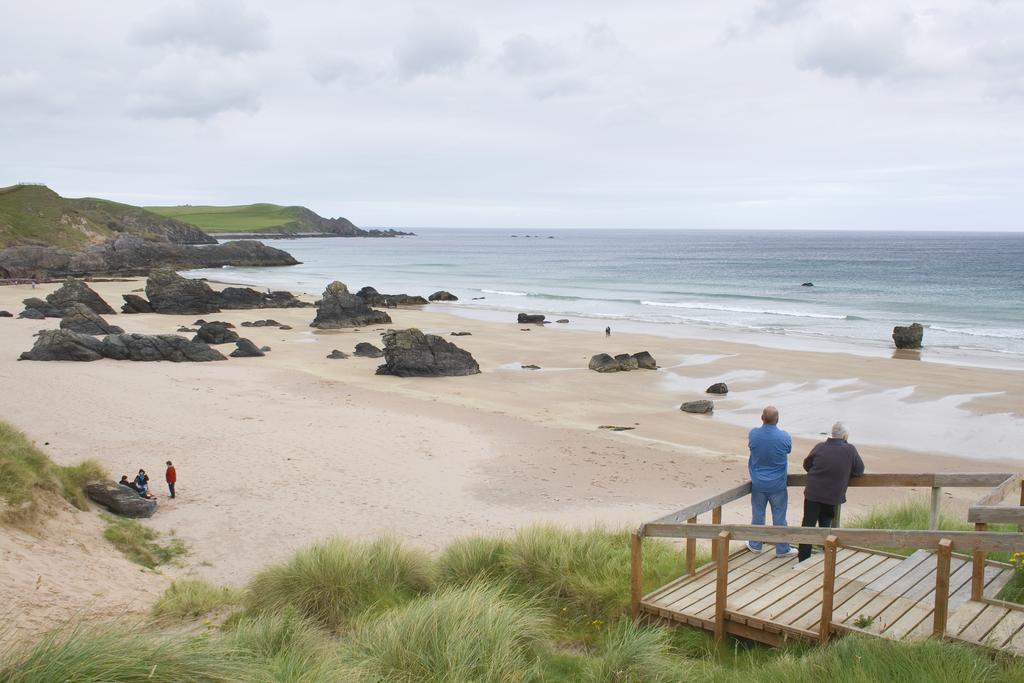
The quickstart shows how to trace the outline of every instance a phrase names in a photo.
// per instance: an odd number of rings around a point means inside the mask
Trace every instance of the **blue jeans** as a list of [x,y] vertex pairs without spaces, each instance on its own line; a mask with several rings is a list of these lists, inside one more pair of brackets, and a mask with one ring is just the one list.
[[[772,511],[772,522],[774,526],[787,526],[788,489],[783,489],[779,491],[770,493],[752,492],[751,496],[752,516],[752,525],[764,525],[766,518],[766,507],[770,503]],[[790,552],[790,545],[786,543],[780,543],[775,545],[776,554],[784,554]],[[757,550],[762,549],[762,541],[749,541],[751,547]]]

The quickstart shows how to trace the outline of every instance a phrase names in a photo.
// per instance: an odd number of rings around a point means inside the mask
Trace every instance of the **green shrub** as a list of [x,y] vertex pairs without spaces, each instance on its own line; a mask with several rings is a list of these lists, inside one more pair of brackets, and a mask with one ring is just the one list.
[[545,622],[538,609],[496,587],[478,584],[463,588],[448,588],[391,610],[358,626],[341,653],[345,673],[355,680],[370,681],[400,681],[404,683],[444,681],[453,683],[525,681],[536,679],[540,671],[537,655],[543,639]]
[[242,599],[242,592],[235,588],[215,585],[203,579],[197,578],[186,578],[173,581],[153,607],[153,614],[158,617],[174,617],[179,618],[196,617],[240,604]]
[[103,536],[109,541],[131,561],[151,569],[171,561],[187,552],[187,548],[182,540],[173,538],[165,544],[158,543],[159,534],[152,529],[133,519],[121,518],[103,512],[102,517],[108,522]]
[[265,569],[255,576],[249,584],[245,604],[251,613],[272,612],[291,606],[304,616],[327,628],[338,628],[353,617],[371,607],[380,609],[400,604],[431,589],[433,585],[433,568],[429,557],[422,552],[406,548],[393,538],[357,543],[338,538],[299,551],[285,562]]
[[153,683],[186,681],[239,681],[252,679],[249,665],[221,641],[213,639],[150,634],[125,625],[111,627],[77,627],[51,633],[31,647],[0,653],[0,683],[53,683],[59,681],[92,682],[112,681]]
[[0,422],[0,500],[11,506],[31,506],[37,494],[44,491],[54,493],[63,497],[79,509],[87,509],[87,501],[83,488],[86,481],[108,478],[102,467],[94,461],[88,460],[74,466],[64,467],[57,465],[22,433],[4,422]]

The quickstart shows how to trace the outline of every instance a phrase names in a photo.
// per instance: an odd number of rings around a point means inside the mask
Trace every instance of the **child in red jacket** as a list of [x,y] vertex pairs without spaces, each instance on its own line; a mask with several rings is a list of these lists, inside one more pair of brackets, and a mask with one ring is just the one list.
[[165,476],[170,494],[170,498],[175,498],[176,471],[171,461],[167,461],[166,464],[167,467]]

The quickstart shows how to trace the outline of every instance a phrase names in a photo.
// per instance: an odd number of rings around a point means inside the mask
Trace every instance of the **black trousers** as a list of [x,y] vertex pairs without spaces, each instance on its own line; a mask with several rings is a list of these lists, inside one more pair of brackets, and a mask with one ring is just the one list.
[[[835,514],[835,506],[810,500],[805,498],[804,503],[804,511],[801,526],[806,527],[813,527],[818,526],[824,528],[831,528],[832,526]],[[800,544],[798,548],[798,562],[810,558],[812,545],[808,544]]]

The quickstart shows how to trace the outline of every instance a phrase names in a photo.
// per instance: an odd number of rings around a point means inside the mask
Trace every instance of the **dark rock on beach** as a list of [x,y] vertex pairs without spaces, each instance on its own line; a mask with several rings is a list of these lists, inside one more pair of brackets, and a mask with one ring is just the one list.
[[618,372],[621,368],[617,359],[605,353],[601,353],[593,356],[590,360],[588,367],[591,370],[602,373],[613,372]]
[[706,389],[706,393],[722,395],[727,394],[729,390],[727,384],[722,382],[718,382],[711,385]]
[[656,361],[649,352],[645,351],[632,354],[620,354],[614,357],[604,353],[598,354],[592,357],[589,363],[588,368],[597,372],[605,373],[610,372],[629,371],[639,369],[657,369]]
[[891,335],[897,349],[919,349],[922,347],[924,327],[918,323],[913,323],[909,326],[895,326]]
[[275,291],[268,293],[245,287],[226,287],[216,294],[216,302],[221,309],[239,310],[244,309],[277,308],[302,308],[313,307],[312,303],[302,301],[288,291]]
[[381,324],[390,324],[391,320],[387,313],[372,309],[359,297],[350,293],[346,285],[339,281],[334,281],[326,288],[317,313],[311,327],[323,329],[335,329],[351,327],[360,327]]
[[361,342],[356,344],[354,351],[354,355],[358,357],[373,358],[378,358],[383,357],[384,354],[382,350],[374,345],[367,342]]
[[331,353],[326,356],[327,359],[344,359],[348,358],[348,354],[347,354],[337,349],[333,349]]
[[533,364],[528,364],[524,365],[521,365],[521,369],[528,370],[540,370],[541,368],[540,366]]
[[206,282],[183,277],[170,268],[158,268],[150,273],[145,288],[147,297],[154,311],[163,314],[200,314],[220,311],[216,299],[216,295]]
[[566,324],[570,322],[570,320],[568,319],[559,319],[554,322],[561,324]]
[[40,332],[32,349],[21,354],[20,360],[55,361],[65,360],[74,361],[92,361],[107,357],[114,360],[192,362],[227,360],[222,354],[203,343],[190,341],[183,337],[175,335],[155,335],[125,334],[109,335],[100,340],[95,337],[66,330],[45,330]]
[[807,287],[812,287],[815,285],[811,282],[805,282],[800,286]]
[[642,351],[631,355],[637,361],[638,367],[641,369],[656,370],[658,366],[656,361],[648,351]]
[[106,508],[111,512],[124,517],[135,518],[149,518],[155,513],[158,505],[156,500],[143,498],[133,489],[115,482],[90,482],[85,485],[86,494],[93,501]]
[[194,342],[200,342],[215,345],[237,342],[239,339],[239,335],[231,329],[229,329],[228,324],[214,321],[202,324],[197,331],[196,335],[193,339]]
[[458,301],[458,297],[454,295],[447,291],[441,290],[429,295],[428,300],[432,302],[441,301]]
[[91,335],[123,334],[124,330],[117,326],[110,325],[99,315],[83,303],[73,303],[64,308],[63,315],[60,322],[60,329]]
[[714,402],[710,400],[696,400],[682,403],[680,407],[680,411],[697,414],[709,414],[713,412],[714,406]]
[[639,369],[639,364],[637,359],[629,354],[620,354],[615,356],[615,360],[618,362],[620,371],[629,371]]
[[115,310],[82,280],[68,277],[59,289],[46,296],[46,300],[57,309],[63,309],[74,303],[84,304],[97,314],[114,314]]
[[543,324],[545,321],[545,315],[539,314],[532,314],[520,313],[517,318],[518,324]]
[[470,336],[473,334],[472,333],[465,331],[454,331],[450,333],[450,336]]
[[122,312],[126,314],[149,313],[155,312],[152,305],[144,298],[136,294],[123,294],[122,297],[124,301],[121,308]]
[[62,310],[47,301],[33,297],[22,300],[26,309],[19,314],[19,318],[35,319],[54,318],[58,318],[62,317]]
[[265,352],[260,349],[248,339],[244,338],[241,338],[236,341],[236,349],[229,354],[232,357],[261,357],[265,356]]
[[241,323],[241,327],[279,327],[280,323],[272,319],[264,319],[266,320],[246,321]]
[[376,374],[406,377],[419,376],[462,376],[480,373],[479,366],[470,353],[436,335],[426,334],[415,328],[403,330],[394,330],[386,332],[383,336],[385,364],[378,367]]
[[11,313],[5,310],[0,310],[0,318],[9,318],[13,317]]
[[430,303],[421,296],[416,296],[404,294],[387,294],[379,293],[374,287],[366,286],[359,290],[355,295],[360,298],[369,306],[377,306],[390,307],[414,305],[424,305]]

